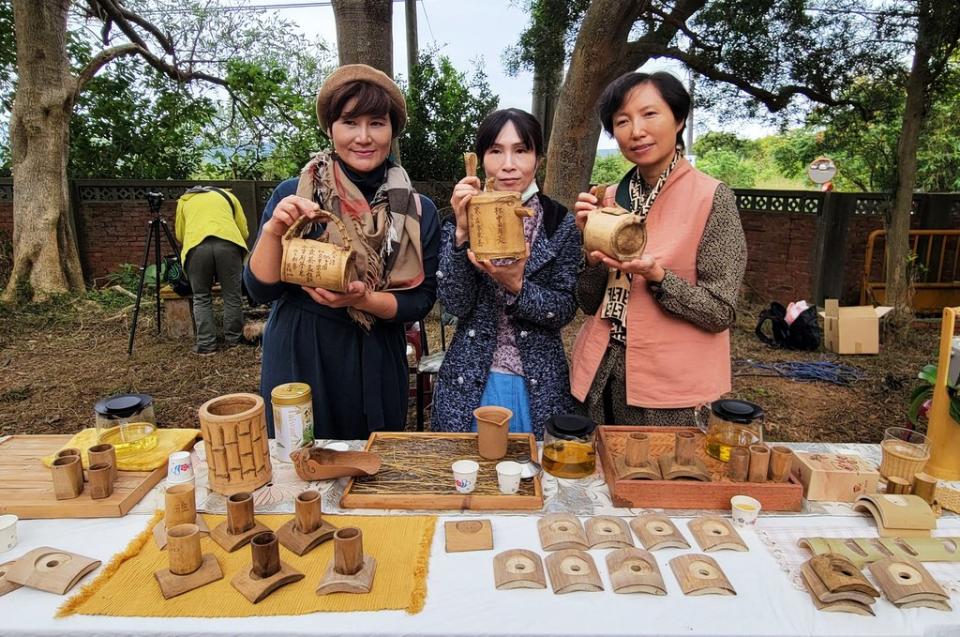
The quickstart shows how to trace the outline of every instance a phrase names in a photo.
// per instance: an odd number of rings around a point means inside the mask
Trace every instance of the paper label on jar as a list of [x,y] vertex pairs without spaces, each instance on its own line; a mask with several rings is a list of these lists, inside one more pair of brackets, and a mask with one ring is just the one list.
[[314,440],[313,427],[312,406],[308,404],[298,406],[274,406],[274,425],[278,460],[289,462],[291,453],[297,449],[311,444]]

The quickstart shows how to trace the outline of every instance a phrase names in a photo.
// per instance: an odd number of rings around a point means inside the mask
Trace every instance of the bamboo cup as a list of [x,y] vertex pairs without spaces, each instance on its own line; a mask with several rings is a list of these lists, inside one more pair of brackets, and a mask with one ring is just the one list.
[[491,460],[497,460],[503,458],[507,452],[509,428],[513,414],[511,410],[503,407],[495,406],[484,406],[474,410],[473,414],[477,421],[478,435],[478,449],[480,457]]
[[887,493],[896,494],[911,494],[912,488],[910,481],[897,476],[891,476],[887,478]]
[[675,437],[675,462],[680,465],[693,465],[696,455],[696,437],[693,432],[685,431],[678,431]]
[[264,579],[276,574],[280,569],[279,546],[278,540],[275,534],[271,532],[265,532],[257,535],[251,540],[252,554],[252,570],[257,577]]
[[736,482],[747,482],[750,460],[750,453],[748,449],[743,447],[735,447],[731,449],[727,469],[727,475],[730,480]]
[[176,575],[187,575],[196,571],[201,565],[202,559],[199,528],[194,524],[180,524],[167,528],[167,547],[170,572]]
[[929,504],[934,503],[936,489],[938,485],[938,479],[926,473],[918,473],[914,475],[913,490],[914,494],[924,499]]
[[749,446],[750,457],[748,475],[748,481],[757,483],[766,482],[770,459],[770,450],[765,444],[754,444]]
[[99,444],[89,448],[88,453],[88,463],[90,466],[101,463],[110,465],[110,477],[111,483],[115,483],[118,477],[117,468],[117,462],[115,449],[112,444]]
[[792,467],[793,455],[792,450],[784,446],[776,446],[771,449],[769,472],[769,477],[772,482],[784,482],[788,481]]
[[605,207],[589,214],[583,233],[583,243],[585,252],[599,251],[615,259],[622,261],[640,258],[646,245],[646,232],[645,225],[638,216],[618,207]]
[[196,509],[195,490],[193,484],[183,483],[168,487],[165,491],[165,524],[168,529],[179,524],[195,524],[197,514]]
[[634,433],[627,436],[625,461],[627,466],[634,467],[638,467],[645,466],[649,460],[649,438],[647,434],[643,433]]
[[242,492],[230,496],[227,501],[227,532],[231,535],[239,535],[251,529],[254,525],[254,505],[252,494],[248,492]]
[[296,527],[299,532],[303,534],[307,534],[312,533],[320,527],[322,519],[322,511],[320,493],[314,490],[310,490],[302,492],[298,495],[295,501],[296,519]]
[[344,575],[353,575],[360,571],[363,566],[362,532],[359,528],[350,527],[337,530],[334,535],[334,570],[338,573]]
[[81,454],[80,450],[76,448],[65,448],[59,451],[58,451],[55,457],[58,458],[70,456],[80,456]]
[[97,463],[89,467],[88,472],[88,480],[90,491],[91,499],[103,499],[111,496],[114,489],[114,483],[111,477],[111,465],[104,463]]
[[70,455],[55,459],[52,464],[51,471],[55,496],[57,500],[72,499],[77,497],[83,492],[83,472],[79,455]]

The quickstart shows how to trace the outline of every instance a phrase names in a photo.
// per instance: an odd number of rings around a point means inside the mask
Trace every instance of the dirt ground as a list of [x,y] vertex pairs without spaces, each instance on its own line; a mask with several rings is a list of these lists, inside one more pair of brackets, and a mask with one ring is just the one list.
[[[141,313],[133,356],[127,357],[127,338],[130,322],[130,298],[118,293],[98,292],[80,300],[51,302],[14,308],[0,305],[0,435],[19,433],[71,433],[94,424],[94,403],[102,397],[123,392],[143,392],[153,396],[156,416],[162,426],[197,426],[196,409],[208,399],[228,392],[257,392],[260,367],[260,349],[255,346],[238,346],[205,358],[192,354],[190,340],[158,337],[152,307],[146,303]],[[801,353],[769,349],[752,334],[759,306],[744,305],[733,336],[734,395],[760,404],[765,409],[770,440],[799,441],[878,442],[885,427],[906,423],[907,397],[916,383],[916,373],[926,362],[935,362],[940,323],[920,323],[899,343],[887,337],[878,356],[837,356],[821,352]],[[846,388],[826,383],[802,383],[779,377],[758,376],[744,361],[833,361],[856,367],[863,377]],[[440,345],[435,316],[427,324],[434,350]],[[579,318],[563,332],[569,347],[583,317]],[[415,421],[412,407],[408,427]]]

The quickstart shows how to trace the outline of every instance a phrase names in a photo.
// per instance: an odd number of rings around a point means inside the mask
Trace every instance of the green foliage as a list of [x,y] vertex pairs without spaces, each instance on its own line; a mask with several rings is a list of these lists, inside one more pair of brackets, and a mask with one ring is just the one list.
[[566,59],[567,50],[575,36],[574,27],[579,23],[590,4],[590,0],[527,0],[521,3],[525,11],[530,17],[530,24],[521,34],[517,45],[508,49],[503,56],[507,72],[512,75],[517,75],[521,69],[532,70],[538,67],[543,68],[562,67]]
[[722,181],[732,188],[753,188],[756,182],[757,172],[752,162],[745,160],[733,151],[725,149],[718,149],[698,158],[696,164],[698,169]]
[[591,184],[603,184],[608,185],[619,183],[626,173],[633,168],[631,163],[618,153],[614,153],[605,156],[596,158],[590,180]]
[[464,174],[463,153],[473,149],[477,127],[484,117],[498,106],[498,98],[491,93],[481,62],[477,63],[471,78],[456,70],[448,58],[432,51],[421,55],[407,85],[403,87],[405,91],[408,109],[408,123],[400,139],[400,149],[403,166],[412,177],[419,180],[458,181]]

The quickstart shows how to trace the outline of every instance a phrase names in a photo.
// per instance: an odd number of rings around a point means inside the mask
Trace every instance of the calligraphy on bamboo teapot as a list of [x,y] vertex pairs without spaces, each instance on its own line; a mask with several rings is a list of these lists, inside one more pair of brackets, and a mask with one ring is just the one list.
[[[643,253],[646,243],[646,232],[645,223],[636,215],[618,206],[603,206],[597,211],[589,215],[583,231],[583,243],[585,252],[599,251],[619,261],[625,261],[639,258]],[[593,193],[599,201],[603,201],[605,188],[597,185]]]
[[[507,191],[493,191],[494,177],[489,177],[486,182],[484,191],[472,197],[467,207],[470,248],[478,260],[507,259],[519,259],[525,257],[527,252],[522,218],[534,216],[533,209],[523,208],[520,193]],[[468,176],[476,176],[477,159],[475,153],[465,153],[464,157]]]
[[357,270],[357,254],[350,246],[350,240],[342,221],[329,212],[321,210],[317,220],[335,223],[348,246],[342,246],[318,240],[306,238],[302,236],[312,220],[306,217],[301,217],[287,230],[282,239],[282,256],[280,278],[283,282],[341,292],[345,292],[351,282],[359,278]]

